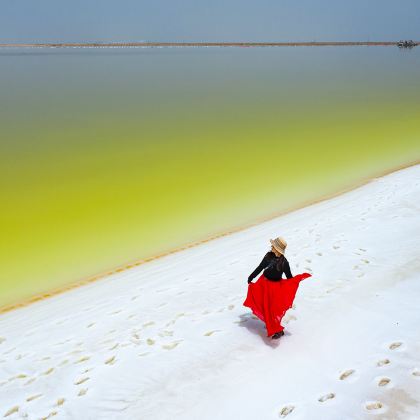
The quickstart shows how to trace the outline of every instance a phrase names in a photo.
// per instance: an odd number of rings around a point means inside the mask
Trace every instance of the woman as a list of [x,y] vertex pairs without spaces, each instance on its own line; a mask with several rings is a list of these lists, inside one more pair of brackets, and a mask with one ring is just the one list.
[[[311,276],[309,273],[303,273],[293,277],[290,268],[289,263],[284,255],[287,244],[283,238],[279,237],[271,241],[271,251],[266,254],[259,265],[248,278],[248,290],[247,297],[243,305],[250,308],[256,316],[266,323],[267,336],[272,336],[272,339],[277,339],[284,335],[284,329],[280,322],[285,313],[292,305],[298,287],[301,280]],[[251,282],[264,268],[263,274],[258,279],[256,283]],[[281,279],[284,272],[288,279]]]

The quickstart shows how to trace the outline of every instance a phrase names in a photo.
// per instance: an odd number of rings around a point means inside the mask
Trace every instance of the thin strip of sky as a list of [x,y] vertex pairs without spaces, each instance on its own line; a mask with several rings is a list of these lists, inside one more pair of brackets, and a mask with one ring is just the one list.
[[335,0],[302,0],[298,2],[294,0],[212,0],[181,0],[175,2],[171,0],[122,0],[117,2],[112,0],[39,0],[35,2],[28,0],[5,0],[0,7],[0,42],[56,42],[119,41],[255,41],[325,41],[370,40],[393,41],[401,39],[420,39],[420,3],[416,0],[402,0],[398,2],[391,0],[354,0],[350,2],[339,2]]

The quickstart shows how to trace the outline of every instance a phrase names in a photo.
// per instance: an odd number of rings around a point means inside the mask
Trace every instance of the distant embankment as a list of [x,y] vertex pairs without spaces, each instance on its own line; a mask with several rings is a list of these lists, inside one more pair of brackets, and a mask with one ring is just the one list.
[[[353,42],[348,42],[113,42],[101,43],[97,42],[77,43],[8,43],[0,44],[0,48],[113,48],[152,47],[297,47],[301,46],[308,47],[339,46],[399,46],[400,42]],[[420,42],[413,42],[413,46],[418,46]]]

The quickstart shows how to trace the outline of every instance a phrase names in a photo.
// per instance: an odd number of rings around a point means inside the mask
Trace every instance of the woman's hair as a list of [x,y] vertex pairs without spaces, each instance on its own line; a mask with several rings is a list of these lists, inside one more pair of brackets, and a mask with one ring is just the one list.
[[285,258],[286,257],[282,254],[279,255],[281,256],[278,256],[273,252],[278,259],[279,260],[274,260],[274,258],[270,264],[271,267],[273,267],[275,266],[278,271],[282,271],[283,265]]
[[283,267],[283,265],[285,257],[282,253],[279,257],[279,259],[276,264],[276,268],[278,271],[282,271]]
[[[277,257],[281,257],[283,256],[284,258],[284,255],[280,253],[272,246],[271,248],[271,252],[273,252]],[[281,255],[278,255],[279,254]]]

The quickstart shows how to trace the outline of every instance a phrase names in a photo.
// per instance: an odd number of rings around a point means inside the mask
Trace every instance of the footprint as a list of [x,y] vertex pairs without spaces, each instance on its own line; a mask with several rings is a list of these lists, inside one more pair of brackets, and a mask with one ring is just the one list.
[[381,378],[378,383],[378,387],[379,385],[380,387],[388,385],[391,381],[389,378],[383,377],[385,378]]
[[281,409],[279,413],[279,417],[283,418],[285,417],[294,411],[295,407],[296,406],[291,405],[287,405]]
[[337,286],[326,290],[326,293],[329,294],[331,293],[338,288]]
[[65,400],[65,398],[59,398],[56,403],[56,406],[62,406],[64,404]]
[[158,334],[160,337],[173,336],[173,334],[174,332],[170,330],[165,330],[163,331]]
[[108,315],[114,315],[118,314],[122,312],[122,310],[117,310],[112,312]]
[[171,289],[169,288],[166,288],[162,289],[156,290],[156,293],[159,293],[164,292]]
[[85,378],[81,378],[75,381],[74,383],[75,385],[79,385],[89,380],[91,378],[87,377],[83,377]]
[[155,324],[155,323],[154,321],[150,321],[145,323],[144,322],[143,327],[147,327]]
[[333,249],[338,249],[341,247],[337,245],[335,245],[334,244]]
[[416,368],[412,371],[412,375],[416,377],[420,377],[420,370]]
[[341,380],[345,380],[346,379],[354,373],[355,371],[354,369],[350,369],[345,371],[340,375],[339,379]]
[[86,395],[86,394],[88,390],[87,388],[83,388],[85,389],[81,389],[78,394],[78,396],[82,396]]
[[7,417],[13,414],[18,412],[19,410],[19,406],[15,406],[11,408],[4,414],[3,418],[4,417]]
[[234,309],[235,305],[231,304],[230,304],[227,308],[230,310]]
[[324,395],[319,398],[318,399],[319,402],[324,402],[331,399],[335,398],[335,394],[333,393],[329,393]]
[[37,378],[33,378],[29,379],[24,385],[26,386],[29,385],[35,381],[36,379]]
[[44,375],[48,375],[51,374],[54,370],[53,366],[52,368],[50,368],[46,371],[42,374]]
[[390,360],[388,359],[383,359],[377,362],[377,366],[380,367],[390,364]]
[[82,363],[91,359],[90,358],[89,356],[84,356],[80,358],[74,363],[77,364]]
[[119,343],[115,343],[112,347],[108,349],[108,351],[112,351],[119,347],[120,344]]
[[95,322],[90,323],[89,326],[88,324],[86,328],[90,328],[95,325]]
[[19,374],[9,379],[9,381],[11,381],[15,379],[23,379],[27,378],[27,375],[25,374]]
[[180,342],[172,342],[174,343],[166,344],[167,345],[162,345],[162,348],[167,350],[171,350],[175,348],[179,343]]
[[395,343],[391,343],[389,346],[389,349],[392,350],[394,350],[400,347],[402,347],[400,346],[404,343],[400,342],[393,342]]
[[109,365],[113,365],[114,364],[116,360],[115,356],[113,356],[109,357],[108,359],[106,359],[104,363]]
[[0,336],[0,344],[1,344],[6,341],[6,338]]
[[362,259],[360,260],[366,264],[369,264],[370,262],[370,261],[366,259]]
[[222,331],[220,330],[213,330],[208,332],[207,332],[203,335],[206,336],[210,336],[215,333],[218,332]]
[[29,402],[30,402],[43,396],[41,395],[43,394],[36,394],[34,395],[33,395],[27,398],[26,401]]
[[291,321],[293,321],[297,320],[296,316],[295,316],[292,314],[288,315],[284,318],[284,323],[287,324]]
[[316,255],[320,256],[324,255],[320,252],[317,252]]
[[50,412],[46,417],[41,417],[40,420],[47,420],[52,417],[57,415],[58,414],[57,411],[52,411],[54,412]]
[[153,345],[155,344],[155,340],[154,340],[150,338],[149,337],[146,341],[148,345]]
[[381,409],[383,406],[383,404],[381,402],[377,401],[373,401],[371,402],[367,402],[365,405],[366,409],[370,411],[373,410]]

